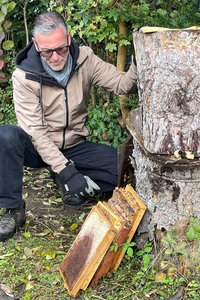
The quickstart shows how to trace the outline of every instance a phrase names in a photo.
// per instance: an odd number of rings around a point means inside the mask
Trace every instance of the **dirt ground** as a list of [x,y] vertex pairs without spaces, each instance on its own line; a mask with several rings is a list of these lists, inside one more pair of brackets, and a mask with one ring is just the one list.
[[26,204],[27,223],[32,227],[36,222],[38,232],[43,231],[45,226],[53,231],[59,231],[64,227],[71,232],[70,224],[73,224],[78,217],[82,216],[82,219],[84,219],[90,211],[93,205],[97,203],[98,199],[90,199],[80,206],[69,206],[64,204],[61,198],[59,187],[57,186],[52,178],[49,170],[44,168],[38,169],[26,168],[24,171],[24,176],[23,199],[25,200]]

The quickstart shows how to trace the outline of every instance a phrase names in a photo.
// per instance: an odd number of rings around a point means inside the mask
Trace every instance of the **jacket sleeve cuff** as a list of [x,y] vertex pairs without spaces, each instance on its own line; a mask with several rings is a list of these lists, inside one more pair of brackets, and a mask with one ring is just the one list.
[[65,182],[69,181],[74,175],[78,173],[78,171],[75,167],[74,163],[71,161],[69,161],[66,165],[66,167],[58,174],[62,181]]

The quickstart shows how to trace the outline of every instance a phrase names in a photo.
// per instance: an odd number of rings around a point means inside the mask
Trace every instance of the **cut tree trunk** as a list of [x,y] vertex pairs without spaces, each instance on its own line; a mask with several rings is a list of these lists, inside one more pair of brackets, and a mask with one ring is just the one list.
[[138,85],[140,108],[135,110],[130,113],[127,126],[133,137],[133,158],[132,163],[135,170],[135,188],[139,196],[146,205],[148,209],[138,230],[138,235],[143,239],[142,233],[148,236],[150,240],[154,239],[156,230],[164,231],[169,229],[184,218],[192,216],[200,218],[200,101],[200,30],[186,29],[188,30],[173,30],[145,33],[141,30],[133,35],[138,74]]
[[143,122],[142,126],[144,142],[144,146],[152,153],[159,154],[170,154],[179,149],[183,151],[192,151],[195,156],[200,156],[200,58],[200,31],[190,30],[180,30],[174,31],[166,31],[150,33],[144,33],[140,32],[134,34],[134,42],[139,80],[138,86],[143,112],[142,118]]

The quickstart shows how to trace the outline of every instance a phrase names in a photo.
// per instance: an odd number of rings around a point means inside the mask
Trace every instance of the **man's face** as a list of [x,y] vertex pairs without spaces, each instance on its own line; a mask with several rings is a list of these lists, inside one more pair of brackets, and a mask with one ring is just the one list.
[[[47,64],[55,71],[61,71],[65,65],[68,56],[69,50],[69,46],[71,42],[70,32],[67,36],[63,27],[59,27],[51,33],[49,34],[42,34],[36,33],[36,34],[35,38],[32,38],[36,48],[40,53]],[[50,50],[54,50],[55,51],[50,51]]]

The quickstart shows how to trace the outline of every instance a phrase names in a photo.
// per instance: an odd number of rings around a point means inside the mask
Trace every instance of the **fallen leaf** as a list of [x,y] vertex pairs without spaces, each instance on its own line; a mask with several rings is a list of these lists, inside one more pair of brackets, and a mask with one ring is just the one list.
[[13,253],[8,253],[3,255],[2,256],[1,254],[0,259],[4,259],[13,255],[15,254]]
[[23,199],[27,199],[29,195],[28,193],[25,193],[22,195]]
[[79,220],[82,221],[84,220],[86,214],[85,213],[84,211],[79,217]]
[[77,227],[78,229],[79,224],[78,223],[74,223],[70,226],[69,230],[72,231],[76,229]]
[[24,253],[26,257],[30,257],[32,254],[32,250],[30,248],[26,247],[24,247]]
[[162,272],[157,272],[155,275],[155,281],[158,282],[162,282],[165,278],[166,280],[166,274]]
[[26,284],[26,289],[25,287],[26,291],[32,290],[31,289],[33,288],[33,284],[29,282]]
[[31,233],[29,232],[24,232],[23,235],[24,237],[29,238],[31,237]]
[[37,234],[37,236],[46,236],[50,234],[51,233],[49,229],[45,229],[44,231]]
[[20,252],[21,250],[21,246],[17,245],[16,244],[15,249]]

